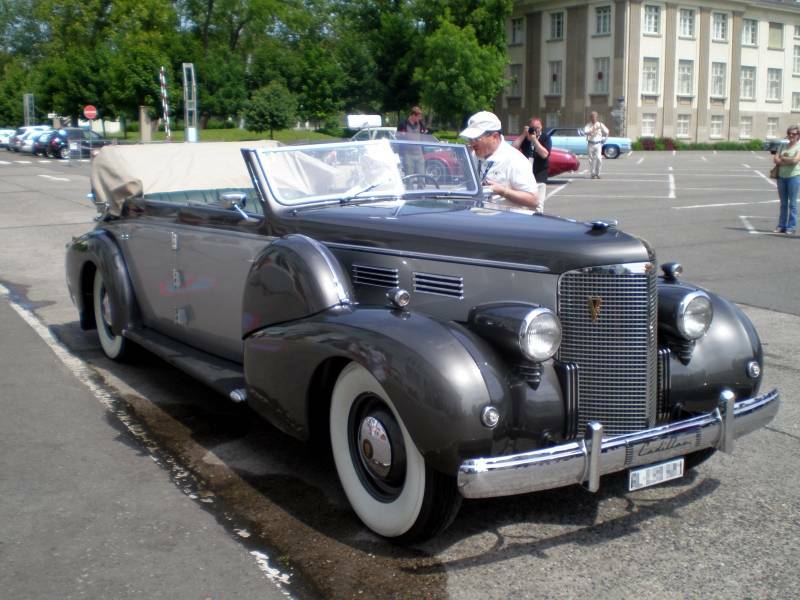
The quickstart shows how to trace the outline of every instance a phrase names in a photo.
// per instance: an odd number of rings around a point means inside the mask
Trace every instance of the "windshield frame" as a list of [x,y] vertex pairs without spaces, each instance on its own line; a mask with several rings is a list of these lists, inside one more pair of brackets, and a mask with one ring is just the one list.
[[[260,148],[253,153],[257,160],[260,177],[271,199],[281,210],[342,204],[351,204],[392,200],[403,201],[411,199],[430,198],[458,198],[480,200],[482,192],[473,160],[468,148],[462,144],[440,142],[380,139],[364,141],[344,141]],[[399,152],[414,151],[414,147],[418,147],[420,153],[431,153],[439,150],[452,152],[463,176],[455,189],[446,187],[421,189],[386,190],[372,185],[355,186],[347,190],[339,190],[334,193],[307,195],[289,200],[278,189],[278,182],[269,165],[272,155],[291,154],[307,156],[340,151],[345,152],[365,153],[377,149],[384,151],[388,146],[394,151],[399,165]],[[397,168],[402,178],[402,167]]]

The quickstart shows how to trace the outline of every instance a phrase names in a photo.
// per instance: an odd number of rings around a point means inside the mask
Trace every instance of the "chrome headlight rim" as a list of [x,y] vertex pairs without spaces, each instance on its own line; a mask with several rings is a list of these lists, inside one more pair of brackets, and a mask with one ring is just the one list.
[[[557,353],[562,339],[562,329],[560,321],[555,312],[550,309],[542,307],[538,307],[529,311],[522,320],[518,332],[518,343],[520,350],[525,357],[530,360],[538,363],[546,361]],[[536,353],[531,352],[527,342],[529,330],[537,320],[547,319],[551,317],[556,327],[555,340],[546,352]]]
[[[713,304],[709,295],[705,291],[698,290],[685,295],[677,307],[676,322],[677,329],[681,336],[688,340],[695,340],[704,336],[708,330],[713,319]],[[701,300],[707,302],[708,306],[708,317],[701,329],[687,327],[686,316],[690,305],[697,300]]]

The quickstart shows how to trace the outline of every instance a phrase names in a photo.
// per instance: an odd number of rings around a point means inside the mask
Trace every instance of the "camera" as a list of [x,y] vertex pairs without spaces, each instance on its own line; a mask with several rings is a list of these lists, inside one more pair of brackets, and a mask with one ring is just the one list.
[[539,134],[539,130],[536,128],[532,126],[529,126],[528,129],[528,133],[531,134]]

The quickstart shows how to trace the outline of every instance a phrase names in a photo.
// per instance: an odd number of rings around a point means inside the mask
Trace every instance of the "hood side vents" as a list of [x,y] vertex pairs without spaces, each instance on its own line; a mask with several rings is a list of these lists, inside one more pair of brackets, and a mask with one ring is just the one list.
[[458,299],[463,299],[464,293],[463,278],[451,276],[414,272],[413,275],[413,292],[426,293],[445,296]]
[[375,286],[389,288],[398,287],[399,281],[398,270],[394,269],[353,264],[352,268],[353,284],[360,285]]

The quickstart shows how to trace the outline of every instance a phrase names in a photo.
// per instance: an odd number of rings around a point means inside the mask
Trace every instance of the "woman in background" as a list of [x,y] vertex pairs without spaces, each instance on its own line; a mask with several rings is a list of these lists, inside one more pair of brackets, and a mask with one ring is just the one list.
[[773,157],[773,161],[778,167],[777,185],[780,201],[780,208],[778,225],[773,232],[789,235],[795,235],[797,220],[797,198],[800,185],[800,126],[794,125],[787,129],[788,144],[782,144]]

